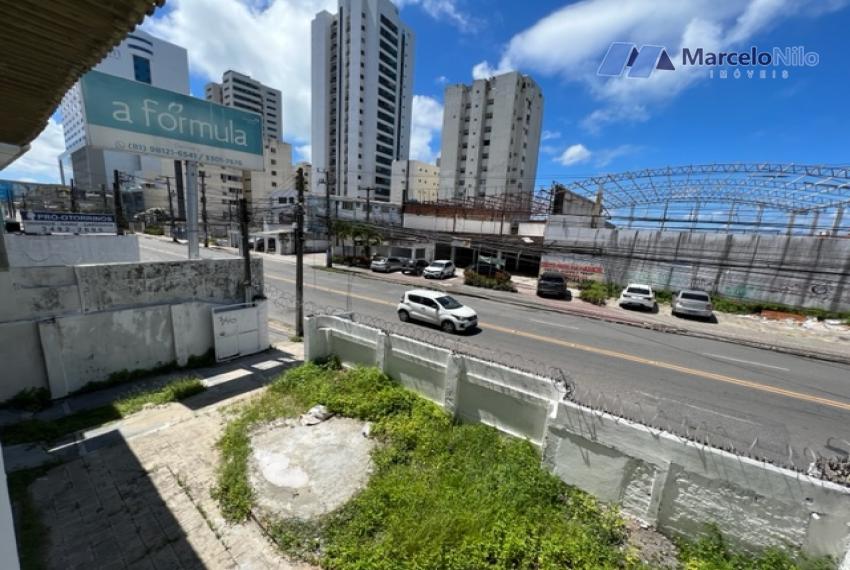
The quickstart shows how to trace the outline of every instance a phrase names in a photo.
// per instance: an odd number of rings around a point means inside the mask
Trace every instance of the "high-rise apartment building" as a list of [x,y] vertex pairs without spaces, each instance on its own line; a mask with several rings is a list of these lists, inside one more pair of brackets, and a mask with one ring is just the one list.
[[278,140],[282,139],[282,110],[281,91],[267,86],[247,75],[229,69],[223,75],[221,83],[208,83],[205,87],[205,99],[220,104],[260,114],[263,118],[263,138],[272,138]]
[[374,201],[390,201],[392,161],[409,158],[414,48],[414,33],[400,20],[397,7],[389,0],[339,0],[337,15],[322,11],[312,21],[312,158],[314,191],[325,193],[318,185],[327,184],[330,193],[348,198],[365,198],[369,193]]
[[530,207],[536,175],[542,121],[543,99],[542,92],[534,80],[517,72],[511,72],[484,80],[475,80],[472,85],[451,85],[445,89],[440,166],[440,200],[492,199],[501,198],[514,209]]
[[[111,186],[114,169],[143,178],[151,178],[165,173],[173,175],[173,162],[154,157],[113,150],[94,149],[85,144],[86,120],[80,85],[78,81],[65,95],[60,105],[66,150],[59,158],[60,173],[63,184],[68,184],[73,178],[78,188],[96,190],[103,184]],[[190,94],[187,49],[159,39],[140,30],[134,30],[93,69],[111,75],[148,84],[186,95]]]
[[393,163],[392,170],[391,203],[400,204],[407,202],[433,202],[438,200],[440,173],[439,166],[416,160],[398,160]]

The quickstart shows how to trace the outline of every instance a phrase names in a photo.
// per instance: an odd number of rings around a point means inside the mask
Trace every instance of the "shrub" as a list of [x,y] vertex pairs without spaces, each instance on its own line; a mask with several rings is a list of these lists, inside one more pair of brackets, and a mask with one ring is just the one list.
[[164,231],[163,227],[159,226],[146,226],[143,233],[150,235],[160,236],[164,235]]
[[472,286],[504,291],[516,292],[516,288],[511,281],[509,274],[498,274],[492,277],[482,275],[470,269],[464,270],[464,284]]
[[604,305],[609,296],[609,291],[606,285],[598,282],[594,282],[580,291],[579,299],[597,305]]

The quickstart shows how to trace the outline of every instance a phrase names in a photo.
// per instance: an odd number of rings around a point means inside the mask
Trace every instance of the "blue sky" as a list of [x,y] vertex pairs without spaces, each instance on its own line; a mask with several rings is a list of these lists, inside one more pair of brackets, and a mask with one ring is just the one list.
[[[585,0],[578,2],[487,0],[398,0],[403,18],[416,32],[413,158],[433,160],[439,152],[442,96],[445,83],[460,83],[512,68],[530,74],[541,86],[545,97],[544,130],[538,173],[538,185],[597,174],[671,164],[766,161],[846,165],[850,119],[846,110],[850,65],[842,39],[850,25],[850,11],[847,0]],[[284,92],[284,138],[294,144],[297,158],[309,157],[309,21],[320,8],[334,9],[334,0],[285,0],[238,2],[234,0],[169,0],[165,8],[144,24],[146,30],[189,49],[192,91],[201,95],[204,84],[229,68],[246,72]],[[774,47],[801,46],[820,55],[817,67],[790,68],[788,79],[708,79],[708,71],[680,67],[682,47],[721,51],[746,50],[753,44],[766,51]],[[656,71],[649,79],[597,77],[596,70],[612,40],[665,46],[677,67],[676,71]],[[50,156],[61,151],[61,129],[53,123],[34,144],[32,152],[1,173],[0,177],[54,181],[58,176]]]

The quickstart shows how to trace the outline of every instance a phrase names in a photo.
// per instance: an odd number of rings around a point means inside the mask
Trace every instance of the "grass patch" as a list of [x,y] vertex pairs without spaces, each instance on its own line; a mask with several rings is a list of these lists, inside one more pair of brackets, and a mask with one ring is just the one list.
[[[321,365],[309,363],[281,375],[262,396],[235,409],[233,417],[218,444],[222,454],[213,495],[228,522],[247,520],[255,500],[247,476],[251,429],[262,423],[297,414],[320,402],[337,414],[373,422],[372,434],[382,443],[373,453],[375,469],[366,488],[338,511],[312,521],[288,519],[263,521],[269,535],[285,554],[336,569],[445,569],[498,568],[536,569],[563,568],[644,568],[626,544],[625,523],[614,508],[605,507],[588,494],[568,486],[541,467],[539,451],[528,442],[506,436],[484,425],[459,425],[434,404],[407,391],[376,369],[340,370],[338,364]],[[718,532],[701,541],[681,543],[682,561],[688,570],[715,570],[818,569],[830,567],[827,559],[798,561],[777,549],[753,557],[729,551]]]
[[469,568],[492,567],[537,568],[607,568],[633,564],[624,546],[624,526],[616,511],[602,507],[590,496],[567,486],[540,467],[539,452],[528,442],[504,436],[483,425],[456,425],[440,408],[404,389],[375,369],[336,370],[333,366],[305,365],[290,371],[273,383],[264,395],[241,408],[218,444],[223,454],[214,495],[228,521],[244,520],[249,515],[254,497],[247,480],[250,428],[264,421],[293,415],[319,402],[338,414],[374,422],[373,434],[384,444],[374,453],[375,471],[366,489],[340,510],[314,522],[279,520],[268,524],[270,535],[284,552],[333,568]]
[[175,380],[160,388],[146,390],[117,400],[109,405],[82,411],[53,420],[27,420],[3,427],[0,431],[0,440],[7,445],[39,441],[52,442],[65,435],[124,418],[140,410],[147,404],[158,405],[181,400],[205,390],[200,380],[191,378]]
[[47,529],[43,523],[38,510],[29,491],[29,487],[33,482],[47,473],[56,464],[49,464],[34,468],[14,472],[8,475],[8,486],[10,498],[15,514],[15,526],[19,557],[22,570],[39,570],[47,567],[45,557],[47,549],[44,543],[48,534]]
[[793,557],[786,552],[776,548],[769,548],[757,555],[735,552],[730,549],[716,526],[710,526],[708,536],[694,542],[682,541],[678,543],[680,560],[687,570],[832,570],[836,567],[834,561],[827,557],[810,558],[804,555]]

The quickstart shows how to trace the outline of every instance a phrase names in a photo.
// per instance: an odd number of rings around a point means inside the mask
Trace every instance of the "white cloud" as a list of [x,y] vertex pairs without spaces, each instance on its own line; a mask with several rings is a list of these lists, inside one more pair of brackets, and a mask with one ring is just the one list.
[[420,7],[430,16],[436,20],[440,21],[444,20],[450,22],[463,32],[472,32],[476,30],[478,26],[478,21],[459,8],[457,0],[393,0],[399,9],[411,5],[416,5]]
[[705,75],[694,69],[678,66],[673,72],[657,72],[647,79],[597,77],[596,71],[610,44],[615,41],[622,41],[665,46],[675,64],[681,60],[682,46],[697,46],[714,51],[748,46],[756,35],[791,17],[814,17],[847,6],[848,0],[692,0],[686,2],[675,0],[580,0],[555,11],[513,37],[506,46],[497,66],[485,61],[473,66],[473,76],[478,78],[513,69],[585,83],[602,106],[584,120],[584,126],[591,130],[597,130],[611,121],[645,121],[649,106],[669,101]]
[[285,138],[298,141],[310,141],[310,28],[313,17],[321,10],[336,11],[337,0],[276,0],[263,7],[251,3],[228,0],[171,0],[162,17],[147,20],[143,27],[152,34],[187,48],[192,71],[212,81],[220,81],[223,72],[232,69],[245,73],[270,86],[281,90],[283,102],[283,128]]
[[541,136],[541,140],[546,141],[544,140],[549,140],[556,139],[561,137],[561,132],[555,131],[543,130]]
[[436,83],[440,85],[444,85],[448,83],[449,81],[447,77],[443,75],[439,75],[435,80],[435,84]]
[[439,149],[435,150],[431,148],[433,138],[441,131],[443,116],[443,107],[437,100],[431,97],[414,94],[412,108],[412,125],[410,149],[410,158],[430,162],[435,160]]
[[554,160],[565,166],[569,166],[585,162],[591,159],[592,152],[586,148],[583,144],[573,144],[564,151],[561,156]]
[[609,149],[604,149],[594,153],[595,157],[594,164],[598,167],[602,168],[606,166],[616,159],[625,156],[638,152],[641,147],[629,144],[625,144]]
[[31,149],[0,172],[0,178],[33,182],[54,183],[59,183],[60,179],[58,161],[58,157],[65,149],[62,125],[52,118],[50,118],[46,127],[42,132],[31,144]]
[[487,79],[491,77],[512,71],[512,67],[500,65],[496,67],[492,67],[487,60],[479,63],[474,66],[472,72],[473,79]]
[[304,161],[311,162],[311,144],[306,144],[304,145],[295,146],[294,149],[296,154],[295,159],[297,162]]

